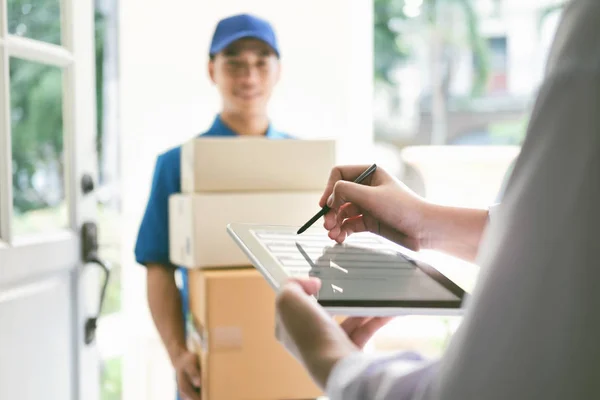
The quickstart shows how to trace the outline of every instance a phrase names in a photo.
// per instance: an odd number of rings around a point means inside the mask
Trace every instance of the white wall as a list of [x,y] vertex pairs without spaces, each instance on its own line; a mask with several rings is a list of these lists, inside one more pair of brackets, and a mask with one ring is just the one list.
[[209,126],[219,107],[217,94],[207,78],[206,67],[209,42],[217,20],[225,15],[241,12],[252,12],[271,20],[278,33],[282,50],[283,76],[272,103],[272,119],[278,127],[302,138],[331,137],[339,138],[339,162],[368,162],[370,153],[364,150],[372,143],[372,2],[367,0],[307,0],[295,2],[274,0],[243,0],[218,0],[209,1],[187,0],[129,0],[119,2],[120,117],[123,225],[124,310],[129,326],[124,330],[129,333],[124,369],[124,390],[126,399],[169,398],[172,392],[172,373],[161,349],[156,349],[158,340],[145,305],[145,275],[141,267],[136,266],[133,259],[134,241],[147,198],[155,159],[158,153],[203,131]]

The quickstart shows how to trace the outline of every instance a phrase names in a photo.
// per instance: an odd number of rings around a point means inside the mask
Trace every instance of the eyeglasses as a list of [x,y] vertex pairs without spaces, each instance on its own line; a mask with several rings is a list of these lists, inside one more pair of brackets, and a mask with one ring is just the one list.
[[234,76],[244,76],[250,74],[255,70],[256,70],[258,74],[263,75],[269,72],[273,68],[273,64],[272,60],[266,58],[262,58],[254,62],[249,62],[241,60],[233,59],[229,59],[225,61],[225,68],[228,73]]

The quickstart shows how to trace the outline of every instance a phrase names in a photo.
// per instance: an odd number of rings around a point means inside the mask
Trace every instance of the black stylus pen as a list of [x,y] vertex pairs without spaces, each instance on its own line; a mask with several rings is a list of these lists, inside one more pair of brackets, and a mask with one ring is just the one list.
[[[301,234],[313,224],[321,217],[327,213],[331,209],[326,205],[316,214],[297,231],[297,234]],[[376,164],[373,164],[355,179],[354,183],[360,184],[365,179],[373,173],[374,173],[377,167]]]

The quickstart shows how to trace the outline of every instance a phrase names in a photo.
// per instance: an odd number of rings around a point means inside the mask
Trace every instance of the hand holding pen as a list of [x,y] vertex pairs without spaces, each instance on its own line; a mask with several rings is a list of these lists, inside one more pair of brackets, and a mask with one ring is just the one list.
[[[298,230],[297,234],[301,234],[312,225],[321,217],[325,215],[330,209],[329,204],[325,204],[320,211],[316,214],[308,221]],[[377,168],[376,164],[373,164],[363,172],[356,178],[355,178],[353,183],[360,184],[373,173],[375,172]],[[331,183],[331,176],[330,181]]]
[[351,234],[366,231],[378,234],[413,250],[417,250],[423,246],[424,240],[423,231],[426,227],[425,223],[427,204],[425,200],[413,192],[396,178],[390,175],[383,169],[373,165],[368,168],[364,166],[338,166],[333,169],[320,202],[322,209],[297,232],[302,233],[320,217],[324,215],[324,226],[331,239],[341,243]]

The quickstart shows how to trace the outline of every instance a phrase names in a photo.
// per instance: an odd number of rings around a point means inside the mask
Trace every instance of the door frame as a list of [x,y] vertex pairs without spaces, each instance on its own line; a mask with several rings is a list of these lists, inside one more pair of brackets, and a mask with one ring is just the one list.
[[[93,193],[83,194],[80,183],[83,174],[89,175],[97,183],[95,46],[94,23],[94,0],[60,0],[61,24],[61,46],[9,34],[8,29],[7,0],[0,0],[0,292],[19,294],[21,289],[40,287],[48,280],[59,274],[67,272],[71,283],[71,305],[74,354],[72,399],[99,399],[99,359],[95,345],[84,345],[84,325],[87,318],[96,314],[98,305],[99,287],[98,275],[87,272],[81,260],[79,231],[84,222],[95,221],[97,213],[97,203]],[[17,238],[12,231],[11,221],[13,216],[11,118],[9,63],[11,57],[62,68],[62,92],[63,148],[65,167],[65,197],[68,213],[68,225],[65,230]]]

